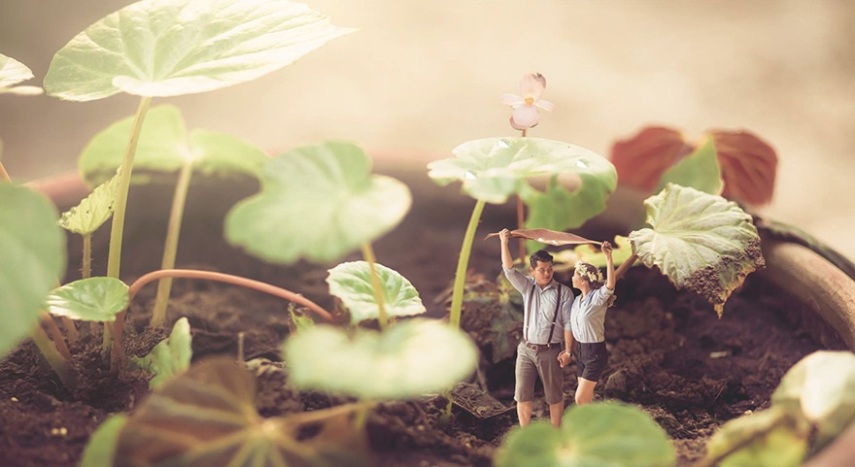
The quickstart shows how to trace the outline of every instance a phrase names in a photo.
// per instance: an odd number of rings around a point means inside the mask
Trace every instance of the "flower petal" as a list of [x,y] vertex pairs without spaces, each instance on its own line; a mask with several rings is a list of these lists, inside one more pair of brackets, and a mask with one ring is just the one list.
[[554,104],[550,101],[545,100],[541,99],[537,99],[533,104],[535,106],[545,111],[552,111],[554,108]]
[[525,97],[531,97],[535,100],[537,100],[546,87],[546,79],[539,73],[527,73],[522,79],[520,86],[521,94]]
[[[516,127],[517,126],[522,127],[516,129],[525,129],[533,127],[539,123],[539,112],[535,107],[523,105],[514,109],[512,116],[512,126]],[[516,126],[513,126],[515,122]]]
[[506,93],[501,96],[501,102],[514,108],[524,103],[524,99],[518,95]]

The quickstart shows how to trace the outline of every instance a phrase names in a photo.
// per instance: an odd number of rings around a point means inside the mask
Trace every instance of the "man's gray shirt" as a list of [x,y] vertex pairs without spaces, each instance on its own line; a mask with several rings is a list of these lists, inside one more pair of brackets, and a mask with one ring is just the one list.
[[[504,274],[514,288],[520,292],[524,299],[523,337],[526,341],[535,344],[564,343],[563,331],[571,331],[570,312],[574,296],[572,289],[559,283],[554,279],[543,289],[537,286],[533,278],[525,275],[516,269],[507,269],[503,268]],[[561,287],[561,303],[556,317],[552,336],[548,336],[556,310],[556,300],[558,296],[558,287]],[[528,303],[530,296],[532,303]],[[527,316],[530,311],[532,316]]]

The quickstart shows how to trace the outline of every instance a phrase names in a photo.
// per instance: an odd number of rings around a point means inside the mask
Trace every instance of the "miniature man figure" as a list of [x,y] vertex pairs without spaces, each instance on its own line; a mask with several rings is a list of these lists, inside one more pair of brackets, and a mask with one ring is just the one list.
[[522,294],[524,302],[523,341],[518,345],[515,373],[515,398],[520,425],[524,427],[531,422],[535,381],[539,377],[544,386],[545,399],[549,407],[550,417],[553,426],[559,427],[564,410],[563,389],[563,370],[560,362],[562,357],[569,360],[572,347],[570,312],[574,297],[572,289],[553,280],[553,258],[546,250],[539,250],[530,256],[530,278],[514,268],[513,261],[508,245],[510,234],[509,229],[503,229],[500,233],[502,267],[505,275],[511,284]]

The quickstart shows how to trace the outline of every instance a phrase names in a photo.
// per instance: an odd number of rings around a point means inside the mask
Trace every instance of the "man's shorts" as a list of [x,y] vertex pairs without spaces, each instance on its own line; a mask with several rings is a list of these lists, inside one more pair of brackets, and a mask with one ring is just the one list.
[[577,370],[577,377],[583,378],[590,381],[597,382],[608,367],[608,354],[605,342],[591,343],[581,343],[577,341],[574,344],[574,358],[576,362]]
[[515,371],[515,392],[514,399],[518,402],[528,402],[533,400],[534,394],[535,381],[539,376],[543,385],[546,403],[551,405],[563,401],[563,370],[557,360],[559,353],[563,351],[563,345],[558,345],[553,348],[538,351],[527,347],[524,343],[520,343],[517,349],[517,357]]

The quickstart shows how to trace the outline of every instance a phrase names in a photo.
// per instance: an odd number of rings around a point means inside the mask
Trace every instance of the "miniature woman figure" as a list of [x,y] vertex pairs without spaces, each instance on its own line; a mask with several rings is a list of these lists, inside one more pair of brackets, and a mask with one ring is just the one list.
[[[603,242],[602,249],[607,261],[607,272],[605,282],[599,269],[591,264],[579,261],[576,265],[571,285],[582,293],[574,299],[570,314],[573,356],[576,360],[578,383],[575,395],[575,403],[580,406],[589,403],[593,400],[595,386],[607,367],[608,361],[608,354],[605,343],[604,326],[605,315],[614,292],[616,278],[612,256],[612,246],[607,242]],[[570,363],[570,355],[563,353],[558,357],[562,368]]]

